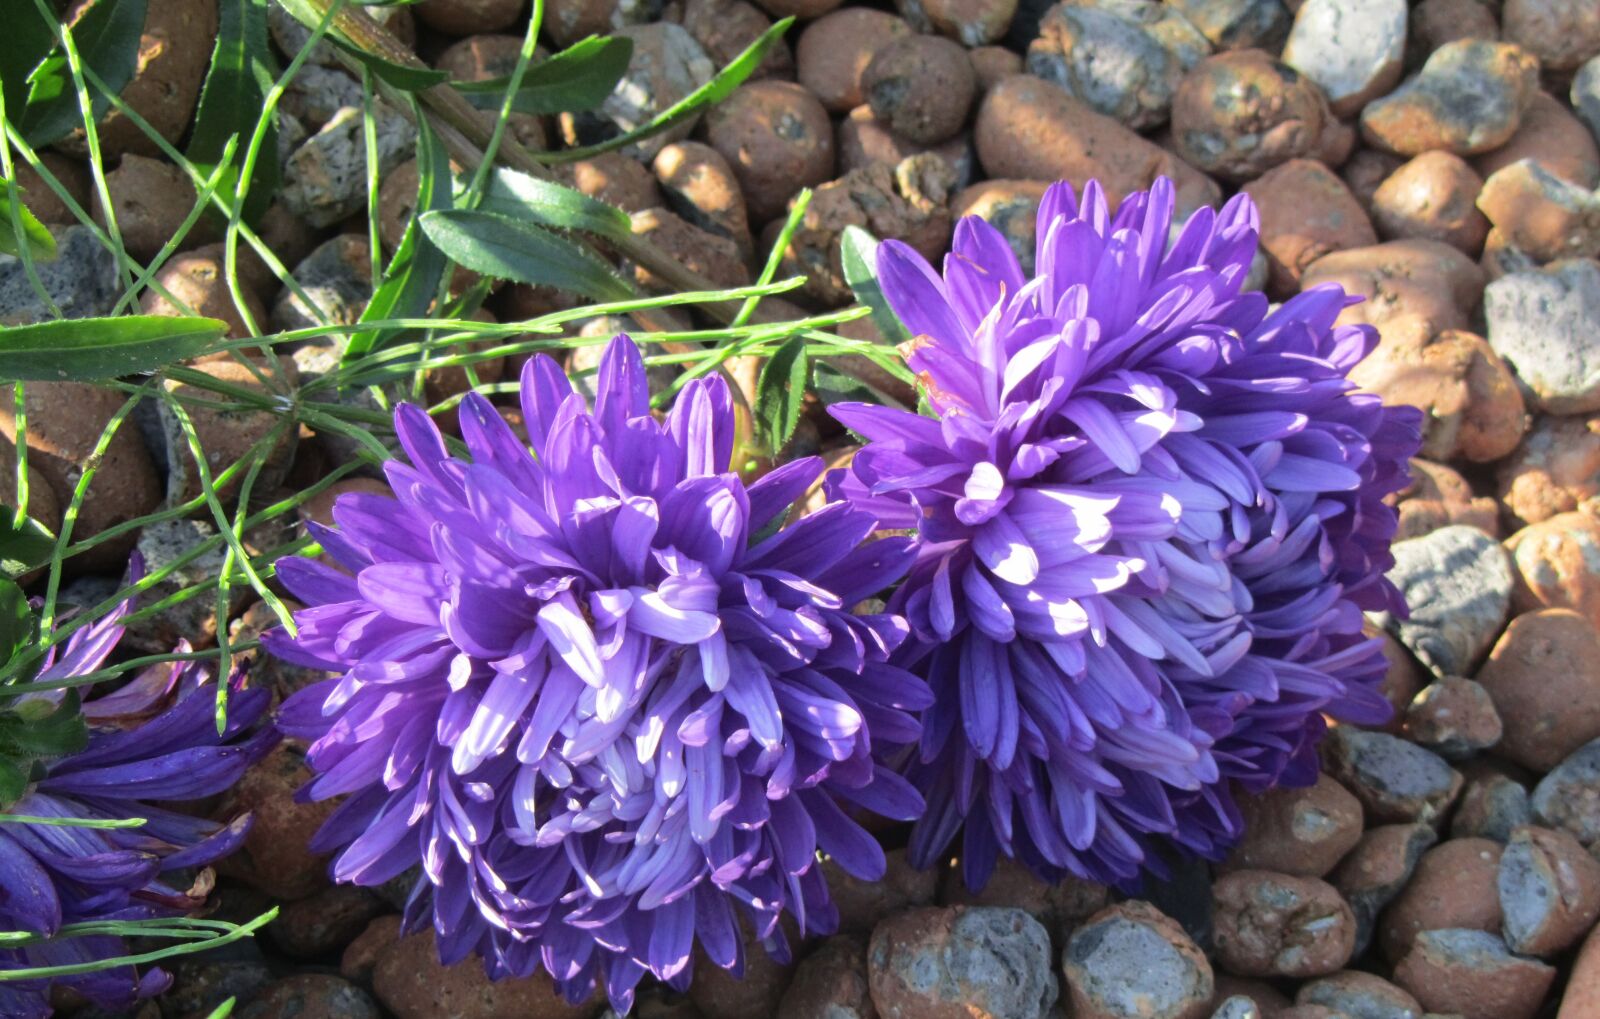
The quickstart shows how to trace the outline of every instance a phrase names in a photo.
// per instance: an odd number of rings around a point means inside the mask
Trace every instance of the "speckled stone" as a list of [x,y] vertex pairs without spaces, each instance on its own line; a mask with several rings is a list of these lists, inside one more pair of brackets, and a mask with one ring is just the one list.
[[1406,597],[1412,615],[1394,627],[1401,641],[1423,662],[1445,675],[1467,675],[1498,635],[1509,611],[1513,582],[1510,560],[1501,544],[1474,528],[1454,525],[1393,546],[1396,563],[1388,575]]

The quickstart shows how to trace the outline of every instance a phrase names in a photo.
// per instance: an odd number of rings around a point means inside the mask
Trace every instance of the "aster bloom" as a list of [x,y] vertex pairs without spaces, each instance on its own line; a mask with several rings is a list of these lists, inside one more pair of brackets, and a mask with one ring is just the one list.
[[1401,487],[1419,432],[1418,414],[1355,391],[1345,376],[1378,340],[1369,326],[1335,327],[1337,313],[1353,301],[1335,286],[1314,288],[1271,310],[1264,295],[1242,289],[1257,243],[1258,215],[1245,195],[1216,212],[1202,207],[1170,241],[1174,188],[1165,178],[1111,212],[1103,190],[1091,181],[1079,202],[1069,184],[1053,185],[1039,207],[1035,277],[1027,280],[1002,235],[975,216],[960,222],[942,279],[908,246],[882,244],[876,266],[889,304],[915,337],[906,347],[935,417],[868,405],[836,405],[834,415],[869,441],[833,487],[891,527],[916,530],[917,559],[889,607],[905,614],[917,635],[911,660],[936,694],[907,773],[930,805],[913,834],[913,862],[931,866],[960,832],[966,882],[979,888],[1003,852],[1050,880],[1066,874],[1129,886],[1145,871],[1162,872],[1159,844],[1216,859],[1241,832],[1231,789],[1314,782],[1322,713],[1357,723],[1380,721],[1390,709],[1375,689],[1385,670],[1378,642],[1362,637],[1362,610],[1404,610],[1397,591],[1384,578],[1396,516],[1381,500]]
[[[117,690],[87,701],[80,707],[91,734],[82,751],[41,762],[39,775],[3,814],[44,819],[118,821],[143,818],[142,826],[113,829],[0,820],[0,930],[26,932],[52,938],[67,924],[158,919],[185,915],[203,907],[210,881],[190,874],[237,849],[249,829],[248,814],[224,824],[158,807],[156,801],[201,798],[227,789],[278,740],[273,729],[258,726],[269,705],[269,691],[242,688],[242,675],[234,675],[226,730],[219,735],[215,722],[215,687],[208,670],[196,661],[152,665]],[[166,988],[171,977],[160,969],[123,966],[73,976],[0,982],[0,1015],[28,1019],[51,1016],[50,984],[66,985],[106,1009],[121,1009]],[[51,648],[36,681],[63,680],[98,670],[119,641],[130,602],[72,635],[58,654]],[[34,942],[0,950],[0,971],[93,963],[129,954],[122,937],[91,935]]]
[[643,359],[632,340],[618,335],[603,353],[592,412],[551,359],[540,355],[523,370],[520,394],[532,452],[481,395],[469,394],[459,415],[470,461],[452,457],[423,410],[402,405],[394,421],[408,461],[385,464],[394,496],[345,494],[333,508],[337,528],[313,532],[345,572],[304,558],[281,561],[278,576],[309,607],[297,615],[298,636],[269,635],[269,648],[287,660],[338,674],[295,695],[281,708],[279,726],[312,741],[310,799],[348,794],[315,839],[340,881],[375,886],[421,864],[406,916],[412,930],[432,920],[443,963],[481,953],[491,977],[532,975],[541,965],[573,1001],[602,984],[618,1011],[626,1011],[645,972],[684,988],[696,941],[715,965],[742,972],[739,914],[780,959],[788,953],[778,918],[788,910],[806,933],[829,931],[838,920],[816,859],[819,849],[864,880],[882,876],[883,850],[851,817],[858,809],[910,820],[922,803],[907,781],[876,761],[875,748],[915,741],[927,686],[888,660],[909,631],[900,617],[849,611],[897,581],[911,561],[905,537],[864,543],[876,525],[870,513],[840,502],[775,531],[772,526],[823,472],[816,458],[790,462],[748,486],[728,470],[735,437],[730,393],[719,377],[689,382],[664,421],[651,417]]

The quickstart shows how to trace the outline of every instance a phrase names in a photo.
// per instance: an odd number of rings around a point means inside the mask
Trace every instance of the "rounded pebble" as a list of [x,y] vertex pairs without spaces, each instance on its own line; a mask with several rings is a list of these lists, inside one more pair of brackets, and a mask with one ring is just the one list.
[[807,26],[800,36],[796,49],[797,80],[832,113],[843,114],[866,102],[863,76],[874,55],[887,44],[911,34],[913,30],[903,19],[879,10],[851,7],[828,14]]
[[1070,995],[1073,1019],[1201,1019],[1208,1014],[1215,986],[1211,963],[1177,923],[1145,902],[1131,900],[1100,911],[1075,930],[1068,941],[1062,963]]
[[1557,514],[1574,510],[1587,500],[1600,494],[1600,417],[1543,415],[1536,418],[1517,450],[1497,467],[1498,495],[1509,513],[1524,523],[1537,523]]
[[862,87],[875,117],[897,134],[920,144],[933,144],[951,137],[961,129],[976,93],[976,79],[964,48],[940,36],[915,35],[898,38],[877,49],[862,76]]
[[1512,954],[1498,936],[1475,930],[1438,930],[1420,934],[1412,951],[1396,967],[1395,980],[1431,1011],[1458,1014],[1465,1019],[1533,1019],[1554,979],[1555,969],[1542,962]]
[[1475,39],[1448,42],[1429,56],[1420,73],[1384,97],[1368,104],[1361,113],[1362,136],[1373,144],[1408,157],[1439,148],[1462,156],[1489,151],[1509,141],[1519,126],[1521,112],[1530,104],[1538,88],[1538,62],[1533,56],[1515,45]]
[[1255,201],[1261,219],[1260,240],[1268,260],[1270,292],[1287,296],[1298,292],[1301,276],[1308,265],[1331,252],[1374,245],[1379,241],[1368,216],[1346,184],[1322,163],[1311,159],[1294,159],[1276,166],[1241,189]]
[[1453,526],[1393,545],[1395,564],[1388,575],[1405,596],[1412,612],[1409,619],[1399,622],[1395,630],[1401,641],[1423,662],[1445,675],[1468,675],[1499,634],[1507,617],[1513,588],[1513,571],[1505,547],[1474,527]]
[[1350,907],[1332,886],[1318,879],[1288,876],[1264,871],[1238,871],[1219,878],[1213,885],[1215,920],[1214,942],[1219,966],[1242,976],[1302,978],[1336,972],[1350,960],[1355,946],[1356,922]]
[[1600,626],[1600,573],[1594,566],[1600,562],[1600,519],[1581,510],[1555,516],[1517,531],[1506,540],[1505,546],[1511,553],[1515,575],[1513,608],[1518,612],[1561,607],[1573,609],[1588,619],[1591,625]]
[[1348,117],[1359,112],[1369,101],[1389,91],[1400,79],[1406,41],[1408,10],[1404,0],[1306,0],[1300,6],[1283,51],[1283,61],[1315,82],[1327,97],[1335,116]]
[[1005,1019],[1035,1019],[1050,1008],[1059,990],[1052,969],[1050,941],[1043,927],[1023,910],[977,907],[915,909],[883,920],[873,932],[868,951],[868,967],[872,1001],[881,1019],[969,1019],[976,1015]]
[[1238,806],[1244,821],[1244,835],[1222,865],[1229,870],[1267,870],[1294,876],[1325,877],[1362,837],[1362,809],[1360,801],[1327,774],[1318,774],[1315,786],[1300,788],[1277,788],[1258,795],[1239,794]]
[[1201,61],[1188,72],[1179,85],[1172,102],[1172,133],[1179,154],[1199,169],[1231,181],[1245,182],[1288,160],[1314,155],[1332,113],[1316,84],[1259,49],[1224,52]]
[[1495,704],[1505,729],[1497,754],[1521,765],[1540,771],[1548,771],[1588,741],[1600,737],[1600,638],[1589,619],[1569,609],[1555,608],[1521,614],[1511,621],[1476,676]]
[[792,193],[799,187],[814,187],[830,179],[834,168],[833,128],[824,107],[801,86],[789,82],[760,81],[743,85],[706,116],[706,140],[732,167],[747,201],[752,224],[763,224],[782,214]]
[[1378,936],[1380,946],[1391,963],[1400,961],[1410,950],[1420,932],[1450,928],[1465,928],[1498,933],[1503,919],[1496,887],[1503,846],[1489,839],[1469,838],[1446,840],[1424,853],[1408,883],[1379,919]]
[[1600,864],[1575,838],[1566,832],[1530,826],[1515,830],[1501,857],[1498,880],[1499,900],[1504,915],[1503,938],[1514,952],[1547,957],[1562,951],[1581,939],[1600,917]]
[[1430,151],[1417,156],[1399,167],[1380,184],[1372,196],[1372,221],[1385,239],[1418,238],[1446,243],[1474,258],[1481,250],[1490,225],[1475,203],[1484,181],[1464,159],[1448,152]]

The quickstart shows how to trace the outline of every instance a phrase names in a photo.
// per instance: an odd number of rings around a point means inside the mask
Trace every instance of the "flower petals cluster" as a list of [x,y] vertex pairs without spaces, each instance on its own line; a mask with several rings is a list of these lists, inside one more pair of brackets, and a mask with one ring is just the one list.
[[[0,949],[0,971],[93,964],[130,954],[124,938],[106,935],[55,937],[67,925],[181,917],[204,907],[210,879],[195,877],[196,872],[240,847],[249,829],[249,814],[223,824],[156,805],[162,801],[196,800],[228,789],[279,740],[276,731],[262,723],[270,704],[270,691],[244,687],[241,673],[232,675],[226,727],[219,735],[215,721],[215,681],[201,662],[180,660],[151,666],[117,689],[84,702],[80,708],[91,734],[83,750],[42,762],[42,772],[0,820],[0,930],[32,933],[44,939]],[[107,1010],[121,1010],[168,987],[172,978],[161,969],[118,966],[75,975],[0,982],[0,1015],[28,1019],[49,1017],[51,984],[67,987]],[[84,676],[101,668],[121,637],[131,601],[73,634],[59,651],[52,647],[34,681],[53,682]],[[72,822],[133,820],[145,822],[135,827],[92,827]]]
[[548,356],[529,361],[520,380],[525,444],[481,395],[463,401],[459,424],[470,459],[454,456],[422,410],[400,406],[394,424],[408,460],[384,465],[394,495],[346,494],[335,503],[335,528],[313,532],[337,567],[302,558],[279,563],[281,581],[309,606],[296,616],[298,635],[269,634],[269,647],[286,660],[335,673],[285,702],[278,725],[311,742],[309,799],[344,796],[313,845],[338,852],[332,870],[337,880],[375,886],[421,866],[406,918],[412,930],[431,922],[444,963],[482,954],[491,976],[529,976],[542,966],[574,1001],[601,985],[621,1012],[645,973],[683,988],[697,944],[713,965],[742,970],[741,921],[777,955],[787,953],[779,918],[788,911],[809,934],[837,923],[817,859],[821,851],[864,880],[882,876],[884,852],[855,818],[862,811],[911,820],[923,804],[906,779],[880,763],[881,749],[915,742],[928,687],[889,659],[909,633],[899,616],[851,611],[900,579],[912,559],[908,538],[866,541],[877,524],[868,511],[839,502],[778,529],[777,524],[824,470],[816,458],[790,462],[748,486],[728,469],[735,436],[730,392],[719,377],[687,383],[664,420],[651,415],[644,363],[632,339],[616,336],[602,355],[592,409]]
[[1243,285],[1258,244],[1258,215],[1245,195],[1216,212],[1203,207],[1173,231],[1174,188],[1165,178],[1112,211],[1100,186],[1052,185],[1039,208],[1035,276],[1026,278],[1005,238],[977,217],[962,220],[941,276],[905,244],[884,242],[876,262],[884,295],[912,334],[906,357],[923,384],[931,417],[872,405],[836,405],[835,416],[869,441],[832,487],[884,523],[917,534],[917,559],[889,607],[906,615],[918,638],[902,658],[927,678],[936,696],[907,772],[930,806],[913,833],[913,861],[932,866],[959,836],[967,883],[980,887],[1002,853],[1050,878],[1067,874],[1126,885],[1163,868],[1163,844],[1215,859],[1241,834],[1232,789],[1312,782],[1323,716],[1372,723],[1390,710],[1376,688],[1385,668],[1379,645],[1362,634],[1363,610],[1404,611],[1397,591],[1384,578],[1396,516],[1382,499],[1403,486],[1420,418],[1355,390],[1347,374],[1377,343],[1374,329],[1334,323],[1351,298],[1335,286],[1314,288],[1277,307]]

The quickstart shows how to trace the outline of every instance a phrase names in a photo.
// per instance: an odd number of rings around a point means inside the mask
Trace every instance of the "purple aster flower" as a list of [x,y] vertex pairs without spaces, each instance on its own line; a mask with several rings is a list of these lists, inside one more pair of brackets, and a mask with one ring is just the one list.
[[919,637],[909,656],[936,694],[908,773],[931,806],[913,833],[913,861],[931,866],[960,832],[966,881],[981,887],[1002,852],[1050,879],[1065,873],[1125,885],[1162,866],[1155,850],[1164,842],[1215,859],[1241,832],[1230,788],[1313,782],[1323,713],[1354,722],[1380,721],[1390,709],[1375,688],[1385,669],[1378,643],[1362,636],[1362,610],[1402,610],[1398,593],[1384,578],[1396,516],[1381,499],[1401,487],[1418,438],[1418,416],[1357,392],[1345,376],[1378,339],[1371,327],[1334,327],[1349,298],[1337,286],[1312,289],[1271,310],[1264,295],[1241,289],[1257,244],[1257,211],[1243,195],[1217,213],[1203,208],[1169,241],[1174,188],[1165,178],[1110,212],[1103,190],[1091,181],[1079,204],[1069,184],[1053,185],[1039,207],[1036,276],[1028,280],[1001,234],[974,216],[960,222],[942,279],[904,243],[884,242],[876,263],[885,296],[915,338],[906,347],[934,417],[868,405],[836,405],[835,416],[870,441],[833,486],[892,528],[916,529],[917,559],[893,601]]
[[520,390],[532,453],[481,395],[468,395],[459,418],[471,461],[451,456],[427,415],[411,405],[397,409],[396,431],[410,462],[385,464],[394,496],[343,495],[333,510],[337,528],[313,532],[346,572],[303,558],[281,561],[278,575],[309,607],[297,615],[298,637],[269,636],[271,650],[290,661],[338,673],[285,702],[278,724],[311,741],[309,799],[348,795],[317,836],[317,849],[336,849],[335,878],[372,886],[422,866],[406,914],[410,930],[432,919],[443,963],[481,953],[491,976],[529,976],[541,965],[573,1001],[602,985],[620,1012],[645,972],[684,988],[696,941],[717,966],[742,971],[739,914],[780,959],[787,951],[778,918],[787,909],[805,932],[826,932],[837,922],[817,860],[819,850],[862,879],[882,876],[884,853],[852,816],[858,809],[909,821],[923,804],[906,780],[877,762],[874,749],[917,739],[916,715],[931,699],[924,683],[888,661],[909,630],[898,616],[850,612],[898,581],[911,561],[905,537],[864,543],[877,524],[869,512],[839,502],[777,530],[773,526],[823,471],[816,458],[786,464],[747,487],[728,467],[735,436],[730,394],[720,378],[690,382],[664,421],[651,417],[643,360],[631,339],[618,335],[603,353],[592,412],[551,359],[539,356],[524,369]]
[[[242,675],[234,674],[226,731],[217,734],[214,689],[209,671],[196,661],[153,665],[116,690],[85,702],[80,709],[91,731],[82,751],[38,763],[34,782],[3,813],[12,817],[115,821],[144,818],[142,826],[114,829],[0,820],[0,930],[26,932],[52,938],[67,924],[158,919],[185,915],[203,907],[210,880],[193,872],[236,850],[250,828],[248,814],[225,825],[153,805],[164,800],[190,800],[226,790],[275,744],[279,734],[258,724],[269,707],[270,691],[242,688]],[[107,1009],[120,1009],[166,988],[171,977],[161,970],[122,966],[73,976],[0,982],[0,1016],[37,1019],[51,1015],[50,984],[66,986]],[[114,612],[75,633],[57,655],[51,648],[36,681],[64,680],[100,669],[123,633],[121,621],[132,605],[126,601]],[[122,937],[91,935],[46,940],[0,950],[0,971],[74,965],[125,956],[129,947]],[[59,702],[60,696],[32,694],[25,699]]]

